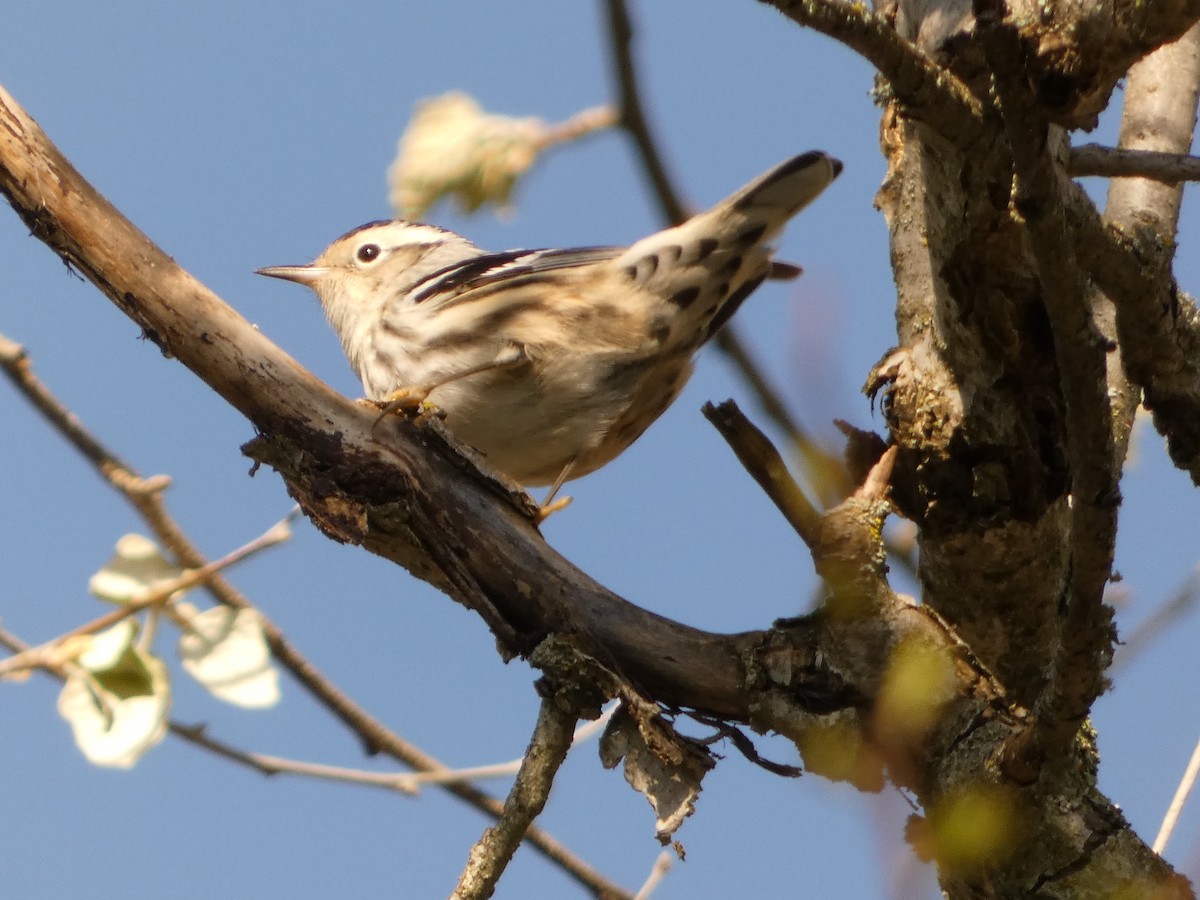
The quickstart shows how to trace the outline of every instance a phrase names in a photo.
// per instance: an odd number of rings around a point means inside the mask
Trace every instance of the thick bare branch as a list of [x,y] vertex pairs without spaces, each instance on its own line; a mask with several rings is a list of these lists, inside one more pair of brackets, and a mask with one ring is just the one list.
[[[1119,142],[1120,150],[1130,154],[1153,154],[1157,158],[1185,154],[1190,150],[1197,120],[1197,99],[1200,94],[1200,25],[1192,27],[1183,37],[1138,62],[1129,72]],[[1165,245],[1173,244],[1182,200],[1182,185],[1165,183],[1169,179],[1123,178],[1114,181],[1110,187],[1105,214],[1110,221],[1124,228],[1151,227]],[[1183,157],[1191,162],[1193,172],[1200,172],[1200,159]]]
[[[884,114],[883,141],[890,171],[878,199],[891,228],[891,256],[898,289],[899,350],[887,355],[869,385],[889,384],[885,409],[899,453],[892,496],[921,529],[920,570],[924,603],[940,611],[1017,700],[1032,705],[1048,690],[1046,659],[1061,660],[1050,698],[1067,736],[1075,730],[1070,717],[1097,691],[1109,634],[1100,596],[1108,566],[1111,511],[1103,505],[1116,455],[1104,394],[1105,345],[1089,332],[1086,281],[1064,252],[1067,271],[1045,273],[1051,262],[1045,251],[1071,241],[1077,221],[1052,208],[1074,189],[1056,171],[1064,159],[1050,157],[1046,122],[1062,116],[1043,91],[1024,31],[1004,59],[989,67],[969,3],[902,1],[882,5],[904,22],[907,35],[961,76],[990,107],[981,117],[986,134],[965,153],[955,135],[944,132],[937,117],[913,117],[898,93]],[[1085,895],[1083,869],[1059,869],[1038,857],[1048,845],[1031,837],[1026,858],[981,874],[942,869],[942,886],[953,896],[1022,896],[1036,883],[1067,892],[1068,881]],[[989,69],[998,69],[1003,94],[1029,90],[1030,116],[1017,108],[1017,135],[1004,127]],[[968,788],[941,761],[929,773],[943,797]],[[1081,598],[1075,610],[1088,627],[1075,636],[1059,613],[1060,599]],[[1085,780],[1094,778],[1077,743],[1066,756]],[[1042,782],[1017,796],[1030,803],[1056,776],[1042,769]],[[1082,500],[1093,509],[1077,516],[1073,490],[1100,489]],[[1079,462],[1092,467],[1083,484],[1071,484]],[[1093,513],[1103,527],[1098,535],[1087,534],[1085,518]],[[1097,442],[1070,448],[1068,432],[1081,427],[1080,440]],[[1035,228],[1048,229],[1045,247],[1032,247]],[[1072,343],[1065,361],[1059,355],[1060,334]],[[1085,553],[1086,573],[1074,573],[1077,553]],[[1073,384],[1063,387],[1065,366],[1074,365]],[[1026,865],[1026,881],[1011,880]]]
[[[82,180],[12,99],[0,93],[0,189],[39,236],[82,271],[161,345],[248,417],[263,436],[246,448],[255,458],[280,468],[306,512],[332,537],[361,544],[435,584],[484,617],[509,653],[528,653],[551,632],[585,634],[618,671],[665,702],[744,720],[751,714],[747,667],[764,634],[712,635],[648,613],[605,590],[548,548],[535,529],[536,508],[525,495],[481,472],[434,417],[389,420],[376,429],[373,415],[324,386],[167,257]],[[805,691],[825,704],[837,701],[815,680]],[[800,643],[819,638],[815,631]]]
[[[1172,460],[1200,485],[1200,313],[1194,300],[1180,290],[1171,273],[1179,187],[1136,178],[1113,181],[1106,213],[1110,222],[1102,221],[1081,189],[1073,187],[1068,197],[1069,213],[1076,232],[1076,251],[1082,263],[1113,304],[1105,331],[1119,339],[1122,360],[1130,381],[1143,392],[1142,401],[1153,415],[1156,428],[1165,436]],[[1146,149],[1173,153],[1186,152],[1194,129],[1200,68],[1197,62],[1197,27],[1193,28],[1183,39],[1156,52],[1133,70],[1127,101],[1127,119],[1122,128],[1123,137]]]
[[[1172,458],[1200,484],[1200,446],[1196,442],[1196,410],[1200,405],[1200,361],[1192,339],[1189,353],[1180,354],[1182,340],[1195,337],[1196,313],[1194,300],[1180,296],[1172,278],[1166,277],[1172,263],[1183,185],[1137,178],[1115,179],[1109,189],[1106,217],[1113,227],[1132,235],[1155,259],[1153,273],[1143,290],[1116,295],[1111,327],[1121,344],[1123,363],[1142,392],[1141,400],[1153,413],[1156,426],[1167,438]],[[1187,153],[1195,131],[1200,82],[1200,25],[1194,25],[1179,41],[1163,47],[1133,67],[1125,93],[1120,143],[1122,152],[1162,155]]]
[[1014,163],[1014,206],[1029,234],[1028,245],[1035,262],[1050,323],[1065,403],[1066,440],[1071,482],[1069,582],[1059,648],[1054,655],[1049,686],[1037,705],[1038,752],[1056,757],[1068,752],[1075,734],[1106,685],[1103,674],[1111,660],[1115,632],[1110,611],[1103,603],[1103,590],[1110,577],[1116,537],[1120,463],[1114,456],[1112,420],[1107,389],[1107,350],[1093,321],[1083,276],[1076,262],[1065,217],[1060,170],[1051,155],[1051,142],[1062,138],[1049,126],[1021,79],[1021,48],[1016,31],[1003,24],[1003,0],[976,0],[975,7],[984,50],[993,70],[998,98]]
[[1054,123],[1070,128],[1092,128],[1100,112],[1107,106],[1114,88],[1137,61],[1183,35],[1200,17],[1199,0],[1158,0],[1149,3],[1136,0],[1106,0],[1102,2],[1045,2],[1041,0],[1009,0],[1006,23],[1016,29],[1025,48],[1027,80],[1037,95],[1040,105]]

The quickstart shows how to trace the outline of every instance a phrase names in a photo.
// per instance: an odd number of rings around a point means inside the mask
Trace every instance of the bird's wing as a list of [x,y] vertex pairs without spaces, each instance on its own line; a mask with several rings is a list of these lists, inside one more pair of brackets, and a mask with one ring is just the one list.
[[500,285],[523,286],[536,281],[552,280],[555,273],[613,259],[625,251],[625,247],[584,247],[586,248],[515,250],[475,257],[455,263],[431,274],[415,286],[410,296],[411,303],[420,303],[433,299],[438,305],[465,302],[477,291]]

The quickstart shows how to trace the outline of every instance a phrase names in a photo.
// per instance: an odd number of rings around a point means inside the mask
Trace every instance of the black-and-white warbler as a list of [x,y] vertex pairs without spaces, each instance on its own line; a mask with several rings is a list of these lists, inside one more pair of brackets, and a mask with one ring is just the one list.
[[416,406],[427,399],[443,411],[451,429],[509,477],[529,485],[553,485],[547,504],[564,481],[588,474],[612,460],[642,434],[676,398],[693,370],[693,357],[765,278],[795,276],[799,270],[773,262],[768,244],[790,218],[820,194],[842,170],[841,162],[814,150],[785,162],[718,204],[678,226],[648,236],[631,246],[486,252],[459,235],[439,227],[400,220],[370,223],[339,237],[310,265],[267,267],[258,273],[307,285],[315,291],[369,397],[387,410]]

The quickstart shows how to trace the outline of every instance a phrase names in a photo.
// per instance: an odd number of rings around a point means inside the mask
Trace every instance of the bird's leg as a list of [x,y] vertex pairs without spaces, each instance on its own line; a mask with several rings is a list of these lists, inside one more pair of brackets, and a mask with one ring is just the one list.
[[381,410],[374,424],[376,427],[389,414],[416,410],[425,403],[430,393],[439,388],[458,380],[487,371],[511,368],[522,364],[529,359],[522,345],[510,344],[502,348],[493,359],[445,377],[438,381],[417,385],[403,386],[393,391],[381,400],[367,400],[366,402]]
[[551,515],[567,507],[572,501],[572,497],[566,496],[555,500],[556,495],[570,475],[577,459],[573,457],[565,465],[555,480],[539,508],[538,524],[544,521]]

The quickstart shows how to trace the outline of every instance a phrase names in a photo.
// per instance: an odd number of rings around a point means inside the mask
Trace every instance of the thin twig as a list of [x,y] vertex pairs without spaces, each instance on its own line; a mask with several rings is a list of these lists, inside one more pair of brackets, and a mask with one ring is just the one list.
[[[169,513],[160,492],[170,481],[161,475],[146,480],[97,440],[36,376],[22,347],[0,334],[0,369],[60,434],[93,464],[101,476],[135,508],[162,546],[171,552],[180,566],[200,570],[209,563]],[[290,642],[281,629],[259,611],[261,626],[274,658],[285,667],[310,694],[360,739],[368,753],[384,753],[420,772],[448,772],[448,766],[391,730],[337,687]],[[536,825],[529,828],[527,841],[547,859],[556,864],[596,896],[627,899],[631,895],[593,868]],[[452,782],[443,786],[446,791],[489,817],[496,818],[502,814],[503,802],[471,784]],[[216,600],[235,609],[248,609],[254,606],[219,573],[203,583]]]
[[1200,157],[1174,153],[1103,146],[1092,143],[1071,148],[1068,167],[1070,174],[1076,177],[1098,176],[1111,178],[1126,177],[1140,177],[1170,184],[1186,181],[1200,181]]
[[714,342],[728,357],[751,389],[767,418],[788,437],[805,468],[810,486],[828,503],[835,503],[849,494],[853,487],[847,467],[839,456],[822,446],[786,407],[777,388],[771,384],[758,362],[748,350],[737,331],[727,326],[717,334]]
[[413,796],[419,792],[404,780],[408,773],[396,773],[378,772],[313,763],[242,750],[210,736],[206,725],[184,725],[173,720],[168,724],[169,732],[178,738],[198,746],[223,758],[236,762],[268,776],[286,774],[331,781],[383,788]]
[[1200,770],[1200,741],[1195,748],[1162,822],[1152,848],[1156,853],[1160,854],[1164,851],[1175,828],[1180,814],[1195,783]]
[[[444,784],[510,776],[517,773],[524,760],[524,756],[507,762],[435,772],[405,773],[394,776],[398,782],[415,792],[424,784]],[[604,713],[594,720],[585,722],[577,727],[572,738],[572,747],[604,728],[620,706],[614,701]]]
[[[386,789],[414,796],[419,793],[419,786],[411,773],[378,772],[314,763],[243,750],[211,736],[206,725],[186,725],[174,720],[168,720],[168,731],[176,737],[231,761],[268,776],[283,774]],[[0,626],[0,644],[15,653],[4,662],[30,655],[40,649],[30,645]],[[614,704],[598,722],[588,722],[576,730],[572,743],[588,736],[609,719],[618,706]],[[61,661],[47,660],[38,669],[60,681],[64,680],[65,674]],[[449,773],[461,781],[475,776],[489,767],[478,767],[474,770],[462,769]],[[507,763],[494,766],[497,775],[514,773],[520,767],[521,759],[511,765]]]
[[1133,631],[1129,636],[1124,638],[1115,655],[1112,672],[1129,663],[1160,634],[1173,624],[1182,616],[1192,610],[1200,597],[1200,564],[1198,564],[1171,597]]
[[217,573],[238,563],[257,553],[290,539],[291,535],[289,523],[300,512],[297,507],[292,513],[258,537],[222,557],[198,569],[184,571],[181,575],[165,581],[118,608],[37,646],[0,661],[0,677],[5,677],[24,669],[44,666],[56,657],[56,649],[73,638],[96,634],[145,609],[164,603],[176,594],[203,584]]
[[577,140],[598,131],[611,128],[619,124],[620,113],[610,105],[602,105],[583,110],[565,121],[551,125],[546,125],[538,145],[543,148]]
[[523,840],[532,822],[542,811],[548,798],[555,776],[565,759],[572,743],[575,714],[564,710],[554,695],[543,698],[534,732],[511,790],[504,804],[504,809],[495,826],[489,827],[471,850],[467,864],[452,896],[453,900],[481,900],[492,896],[499,879]]
[[648,900],[672,867],[672,855],[664,850],[657,857],[647,878],[635,895],[634,900]]
[[612,61],[618,86],[620,116],[619,123],[633,139],[655,196],[665,219],[675,226],[688,218],[689,214],[671,180],[657,145],[650,132],[648,121],[644,113],[632,49],[634,34],[632,23],[624,0],[607,0],[606,5]]

